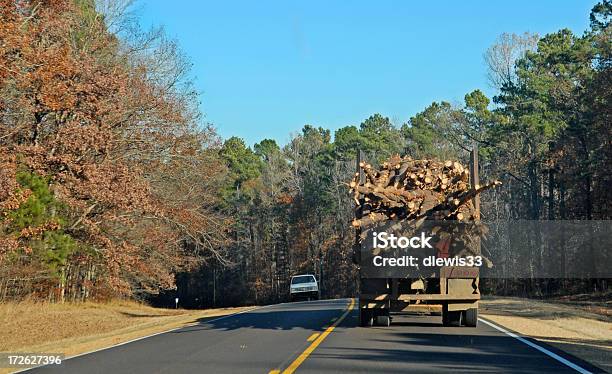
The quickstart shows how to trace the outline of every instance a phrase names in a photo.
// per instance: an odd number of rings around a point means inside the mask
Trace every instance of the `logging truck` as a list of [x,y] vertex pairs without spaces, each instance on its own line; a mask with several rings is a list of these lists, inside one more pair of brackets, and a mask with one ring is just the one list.
[[[353,251],[353,262],[359,265],[359,318],[361,326],[390,326],[392,313],[398,313],[416,311],[427,311],[434,315],[441,315],[443,325],[476,327],[478,320],[478,304],[480,297],[478,266],[439,266],[435,268],[435,275],[427,277],[416,275],[407,266],[405,271],[394,269],[393,273],[384,277],[372,276],[364,266],[364,252],[363,241],[371,227],[365,224],[382,217],[395,222],[403,220],[397,218],[397,211],[412,203],[415,193],[425,193],[427,189],[439,192],[437,196],[444,196],[450,183],[445,176],[432,174],[427,170],[424,175],[408,176],[409,168],[399,161],[387,170],[373,172],[371,166],[365,162],[363,153],[359,151],[357,157],[357,171],[351,187],[356,203],[354,226],[356,230],[356,242]],[[448,204],[458,209],[446,211],[436,206],[433,216],[446,215],[445,219],[453,222],[465,220],[467,208],[463,210],[459,209],[464,197],[470,199],[468,215],[472,221],[480,222],[480,214],[478,162],[478,152],[475,145],[471,152],[469,170],[460,169],[457,184],[465,183],[454,190],[457,198],[451,197]],[[420,215],[417,207],[414,215],[406,213],[404,221],[417,220],[409,217],[422,217],[424,204],[422,199],[419,204],[421,208]],[[374,204],[387,204],[386,209],[394,213],[377,213]],[[435,250],[440,255],[440,242]],[[480,252],[480,239],[476,239],[478,248]],[[413,183],[411,188],[406,187],[409,183]],[[368,187],[371,195],[367,195]]]

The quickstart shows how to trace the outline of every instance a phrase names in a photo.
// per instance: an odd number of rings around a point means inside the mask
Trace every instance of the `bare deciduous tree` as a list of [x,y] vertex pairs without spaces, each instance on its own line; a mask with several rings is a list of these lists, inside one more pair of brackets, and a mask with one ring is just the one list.
[[491,86],[499,90],[505,85],[510,85],[515,84],[516,77],[514,68],[516,61],[523,57],[529,51],[535,51],[539,37],[537,34],[533,34],[526,32],[521,35],[506,33],[502,33],[496,40],[494,44],[484,53],[484,58],[487,69],[487,77]]

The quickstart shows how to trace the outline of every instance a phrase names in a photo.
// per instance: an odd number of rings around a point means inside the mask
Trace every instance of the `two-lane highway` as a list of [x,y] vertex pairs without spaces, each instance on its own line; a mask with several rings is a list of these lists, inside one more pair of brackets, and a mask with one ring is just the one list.
[[59,366],[49,366],[33,369],[37,373],[246,373],[377,373],[416,372],[421,373],[462,372],[512,372],[531,373],[554,372],[575,372],[572,368],[482,322],[478,328],[442,327],[441,317],[421,316],[395,316],[390,327],[358,327],[358,318],[353,300],[343,299],[267,306],[243,313],[200,322],[194,325],[85,355],[66,360]]

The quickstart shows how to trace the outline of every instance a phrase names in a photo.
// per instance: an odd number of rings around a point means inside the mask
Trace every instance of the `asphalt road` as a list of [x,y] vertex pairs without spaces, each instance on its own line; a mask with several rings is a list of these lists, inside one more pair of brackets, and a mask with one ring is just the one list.
[[483,323],[476,328],[441,326],[441,317],[409,315],[395,316],[390,327],[358,327],[357,309],[348,310],[352,300],[345,299],[275,305],[240,314],[200,322],[196,325],[172,331],[93,353],[66,360],[60,365],[35,368],[28,373],[268,373],[286,372],[309,373],[428,373],[458,372],[473,373],[488,372],[537,373],[548,372],[555,373],[576,372],[570,367],[519,341]]

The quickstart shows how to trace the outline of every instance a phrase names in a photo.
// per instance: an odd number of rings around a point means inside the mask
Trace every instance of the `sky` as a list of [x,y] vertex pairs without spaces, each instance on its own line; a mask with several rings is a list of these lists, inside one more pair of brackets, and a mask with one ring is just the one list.
[[581,35],[588,28],[588,14],[596,1],[579,0],[447,1],[317,1],[265,1],[139,0],[135,9],[142,27],[163,26],[170,37],[177,40],[185,54],[192,63],[196,86],[201,95],[201,109],[207,122],[212,123],[223,138],[239,136],[250,145],[269,137],[283,145],[306,124],[325,127],[334,130],[347,125],[358,125],[373,113],[381,113],[399,125],[435,101],[462,102],[464,94],[479,88],[489,95],[495,94],[487,82],[483,54],[501,33],[536,33],[543,35],[566,27]]

